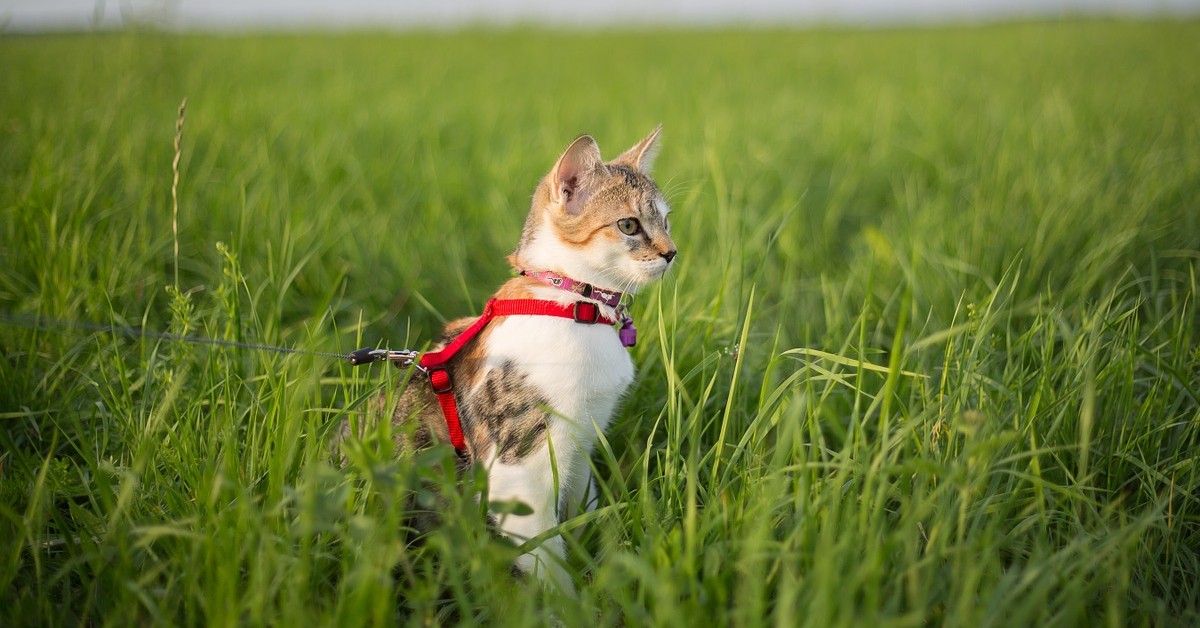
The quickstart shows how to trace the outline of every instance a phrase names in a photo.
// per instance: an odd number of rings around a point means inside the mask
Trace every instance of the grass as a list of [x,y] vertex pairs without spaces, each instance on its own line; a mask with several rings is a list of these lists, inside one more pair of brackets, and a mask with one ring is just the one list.
[[[205,37],[138,33],[0,38],[0,311],[338,352],[372,344],[421,347],[444,320],[476,311],[509,271],[502,260],[516,242],[533,185],[576,133],[592,132],[611,156],[663,121],[666,141],[655,169],[671,203],[680,258],[673,276],[637,301],[639,378],[593,460],[605,493],[601,509],[564,524],[578,601],[546,594],[508,574],[517,549],[489,535],[472,495],[482,476],[462,477],[445,526],[415,545],[402,527],[406,500],[428,482],[450,486],[444,448],[399,460],[377,433],[339,469],[328,450],[329,431],[404,374],[379,366],[355,370],[326,359],[0,326],[0,623],[131,625],[475,623],[872,625],[1193,624],[1200,622],[1200,77],[1200,24],[1092,21],[926,30],[613,33],[488,32]],[[176,260],[171,189],[177,111],[184,96]]]

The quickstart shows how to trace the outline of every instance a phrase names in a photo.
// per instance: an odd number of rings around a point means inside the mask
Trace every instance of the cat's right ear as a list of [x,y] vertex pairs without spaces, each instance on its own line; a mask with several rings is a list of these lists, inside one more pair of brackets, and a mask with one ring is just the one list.
[[591,184],[595,177],[596,171],[604,168],[598,145],[590,135],[583,135],[576,139],[564,152],[554,167],[549,178],[552,202],[562,206],[568,214],[579,214],[582,210],[583,205],[591,193]]
[[620,164],[628,166],[648,174],[659,149],[658,141],[663,129],[661,122],[652,132],[614,160],[613,164]]

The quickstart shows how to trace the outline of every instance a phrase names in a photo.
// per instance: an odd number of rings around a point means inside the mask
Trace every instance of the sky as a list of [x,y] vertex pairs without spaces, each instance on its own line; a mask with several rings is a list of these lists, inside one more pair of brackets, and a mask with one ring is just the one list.
[[565,0],[0,0],[0,26],[7,31],[85,29],[139,22],[186,29],[229,29],[348,28],[363,27],[404,29],[486,24],[517,24],[526,23],[580,27],[661,24],[699,25],[714,24],[801,24],[824,23],[873,24],[962,22],[1077,15],[1200,15],[1200,0],[604,0],[584,3]]

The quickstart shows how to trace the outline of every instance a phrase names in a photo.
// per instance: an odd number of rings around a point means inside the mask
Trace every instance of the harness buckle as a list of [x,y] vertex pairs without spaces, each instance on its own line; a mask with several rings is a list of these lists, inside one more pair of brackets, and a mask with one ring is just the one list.
[[600,315],[599,306],[594,303],[583,301],[578,301],[574,303],[572,310],[572,316],[575,322],[585,324],[593,325],[598,322]]
[[443,366],[429,368],[427,371],[433,392],[438,395],[448,393],[453,390],[453,383],[449,371]]

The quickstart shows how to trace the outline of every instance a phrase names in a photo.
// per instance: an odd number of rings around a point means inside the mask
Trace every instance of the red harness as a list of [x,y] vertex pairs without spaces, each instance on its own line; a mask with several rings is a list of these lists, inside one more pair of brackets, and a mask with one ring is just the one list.
[[465,450],[465,443],[454,393],[453,381],[446,365],[460,350],[483,330],[493,318],[507,316],[551,316],[572,319],[578,323],[592,325],[598,323],[612,325],[617,322],[601,315],[599,306],[593,302],[579,301],[568,306],[554,301],[525,299],[515,300],[504,300],[492,299],[487,303],[481,316],[471,325],[440,351],[422,354],[418,365],[428,374],[433,391],[436,395],[446,420],[451,443],[457,450]]

